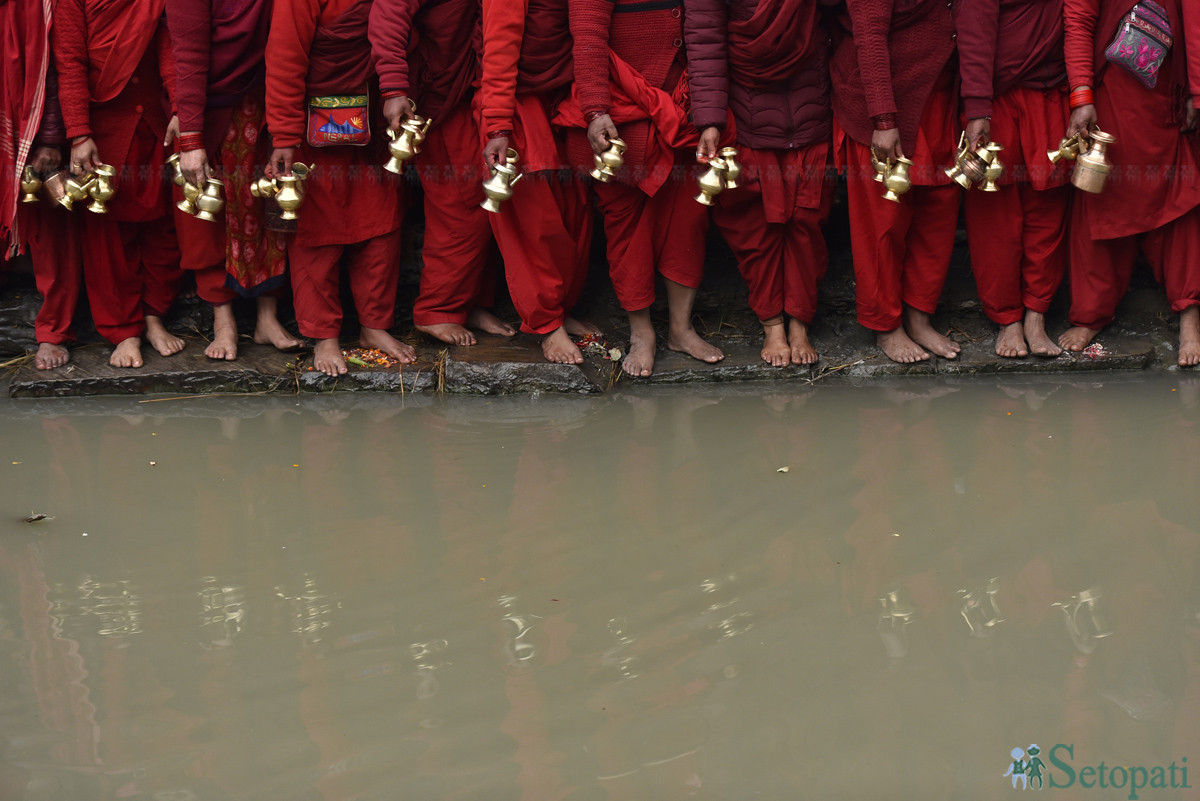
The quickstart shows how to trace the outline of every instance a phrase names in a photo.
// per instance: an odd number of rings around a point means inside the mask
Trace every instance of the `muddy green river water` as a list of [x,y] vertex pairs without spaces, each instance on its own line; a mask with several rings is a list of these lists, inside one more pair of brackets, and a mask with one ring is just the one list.
[[1051,799],[1200,799],[1200,376],[1160,376],[815,386],[791,385],[622,391],[603,397],[460,398],[369,396],[0,402],[0,801],[414,800],[669,801],[676,799],[1007,799],[1037,789]]

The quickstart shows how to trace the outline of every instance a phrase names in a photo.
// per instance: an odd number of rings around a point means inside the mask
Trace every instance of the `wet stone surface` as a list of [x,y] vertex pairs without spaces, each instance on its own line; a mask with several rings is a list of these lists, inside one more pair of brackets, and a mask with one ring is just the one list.
[[[855,322],[853,270],[837,229],[830,230],[832,264],[821,288],[820,311],[809,335],[822,358],[816,365],[775,368],[761,361],[762,329],[747,307],[747,291],[728,251],[715,235],[711,238],[705,283],[697,297],[694,320],[697,330],[727,354],[723,361],[708,365],[666,348],[667,311],[663,292],[651,311],[660,337],[654,375],[647,379],[622,376],[617,363],[589,353],[582,366],[551,364],[544,360],[538,337],[520,334],[510,339],[483,335],[473,347],[450,347],[415,332],[408,317],[419,276],[420,251],[406,252],[395,333],[418,349],[419,362],[408,366],[352,368],[337,379],[311,371],[311,353],[285,354],[252,343],[246,334],[253,330],[253,305],[239,305],[239,321],[243,337],[237,362],[215,362],[204,357],[205,335],[211,332],[211,311],[196,299],[181,300],[168,318],[170,328],[189,342],[183,353],[164,359],[144,346],[145,367],[123,370],[107,366],[112,347],[98,339],[82,308],[77,326],[81,345],[73,348],[68,367],[42,372],[18,358],[35,350],[33,322],[41,301],[30,275],[10,272],[0,294],[0,364],[8,358],[7,386],[12,397],[59,397],[116,394],[193,394],[373,392],[499,395],[529,393],[595,394],[647,384],[678,385],[700,382],[766,382],[865,381],[911,376],[956,376],[1176,369],[1177,320],[1169,311],[1162,291],[1143,270],[1136,273],[1133,288],[1119,309],[1116,323],[1097,336],[1095,352],[1047,358],[1004,359],[994,354],[996,327],[985,317],[977,298],[963,242],[959,243],[935,324],[964,348],[958,360],[935,359],[910,365],[892,364],[874,345],[874,335]],[[576,316],[605,330],[609,346],[627,350],[628,326],[606,277],[599,243],[588,287]],[[1066,328],[1067,291],[1064,287],[1047,317],[1052,337]],[[517,322],[510,303],[503,298],[496,312],[505,320]],[[356,346],[352,320],[347,324],[346,347]],[[294,323],[285,313],[281,317],[295,331]]]

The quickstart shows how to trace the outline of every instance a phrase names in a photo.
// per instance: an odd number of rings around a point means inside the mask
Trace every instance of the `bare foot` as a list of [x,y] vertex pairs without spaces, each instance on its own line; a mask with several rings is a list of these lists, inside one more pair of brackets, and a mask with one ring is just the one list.
[[894,362],[904,364],[909,364],[930,359],[930,354],[909,338],[902,326],[888,332],[878,332],[876,336],[877,345],[882,349],[887,357]]
[[650,320],[649,309],[636,312],[629,312],[631,330],[629,351],[622,362],[622,368],[625,373],[634,377],[647,377],[652,374],[655,360],[656,348],[656,335]]
[[581,364],[585,360],[580,350],[574,343],[564,327],[560,327],[544,337],[542,341],[543,354],[548,361],[561,364]]
[[260,296],[257,300],[257,312],[256,325],[253,341],[258,344],[270,344],[278,350],[285,352],[291,352],[304,348],[304,342],[290,334],[279,321],[277,315],[277,303],[275,298],[270,296]]
[[789,365],[791,358],[791,354],[782,317],[762,322],[764,333],[764,343],[760,355],[765,362],[774,367],[783,367]]
[[237,329],[231,303],[224,303],[213,306],[214,320],[214,336],[212,342],[205,348],[205,354],[209,359],[233,361],[237,356]]
[[346,373],[348,369],[337,339],[322,339],[317,341],[314,351],[313,363],[314,369],[333,377],[337,377]]
[[1079,326],[1074,326],[1070,328],[1059,337],[1058,344],[1064,349],[1068,351],[1079,352],[1085,349],[1098,334],[1099,330],[1087,328]]
[[181,351],[185,346],[185,341],[179,337],[172,334],[167,331],[160,317],[145,314],[145,321],[146,329],[145,334],[146,338],[159,354],[165,357],[173,355]]
[[1059,356],[1063,350],[1050,338],[1045,329],[1045,319],[1044,314],[1027,309],[1024,320],[1024,331],[1026,340],[1032,353],[1036,356],[1053,358]]
[[693,305],[697,290],[666,278],[665,285],[667,289],[669,318],[668,339],[668,349],[685,353],[701,361],[714,364],[725,358],[723,352],[703,339],[695,330],[691,322]]
[[564,320],[563,326],[567,333],[573,337],[602,336],[603,332],[596,326],[590,322],[578,320],[568,315]]
[[1185,309],[1180,315],[1180,328],[1178,364],[1182,367],[1192,367],[1200,364],[1200,307],[1192,305]]
[[685,330],[676,332],[669,332],[668,341],[668,348],[674,351],[685,353],[699,360],[710,364],[719,362],[725,358],[724,353],[718,348],[705,341],[693,328],[689,327]]
[[130,337],[118,343],[109,359],[110,366],[126,368],[136,368],[144,366],[140,350],[141,342],[140,337]]
[[791,363],[797,365],[808,365],[815,364],[819,359],[819,355],[809,340],[807,325],[794,318],[789,321],[789,330],[788,337],[791,353]]
[[930,315],[908,306],[904,306],[904,327],[909,337],[917,344],[929,351],[944,358],[953,359],[957,357],[961,349],[959,345],[935,330],[930,323]]
[[415,325],[417,330],[443,342],[458,346],[468,346],[475,345],[477,341],[473,333],[464,326],[456,323],[441,323],[428,325]]
[[34,361],[36,369],[41,370],[55,369],[61,367],[69,361],[69,352],[63,345],[48,343],[40,343]]
[[477,307],[468,312],[467,326],[490,334],[508,337],[516,335],[516,330],[486,309]]
[[360,332],[360,344],[365,348],[372,349],[378,349],[388,356],[399,361],[404,364],[410,364],[415,362],[417,358],[415,350],[410,346],[399,341],[385,330],[363,327]]
[[1023,324],[1020,321],[1006,325],[1001,325],[996,342],[995,351],[997,355],[1007,358],[1021,358],[1028,355],[1028,346],[1025,340]]

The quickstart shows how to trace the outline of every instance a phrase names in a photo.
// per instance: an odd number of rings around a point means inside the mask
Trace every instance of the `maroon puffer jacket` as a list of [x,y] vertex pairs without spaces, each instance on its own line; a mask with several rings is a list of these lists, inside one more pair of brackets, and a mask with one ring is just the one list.
[[[757,149],[795,149],[828,140],[831,134],[829,63],[830,37],[818,21],[818,0],[804,0],[798,3],[781,0],[686,0],[685,30],[693,122],[699,128],[725,125],[727,107],[732,110],[736,123],[738,145]],[[729,35],[730,23],[743,23],[752,18],[759,6],[767,3],[778,7],[778,13],[808,15],[808,24],[799,26],[810,32],[807,42],[788,42],[789,51],[805,50],[791,75],[770,83],[755,81],[756,85],[731,77],[730,48],[739,46]]]

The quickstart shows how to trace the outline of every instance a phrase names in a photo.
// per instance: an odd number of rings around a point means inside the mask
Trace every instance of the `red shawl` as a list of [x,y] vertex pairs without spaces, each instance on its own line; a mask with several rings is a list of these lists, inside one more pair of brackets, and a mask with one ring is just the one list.
[[87,4],[88,55],[90,64],[89,81],[91,100],[96,103],[103,103],[113,99],[122,91],[150,46],[162,19],[166,0],[91,0]]
[[329,24],[318,26],[309,53],[308,93],[312,95],[336,93],[341,94],[366,91],[370,78],[374,73],[367,33],[372,0],[359,0]]
[[[2,69],[0,76],[0,243],[6,243],[15,228],[20,178],[26,163],[40,124],[45,97],[45,86],[49,55],[48,36],[52,14],[52,0],[11,0],[0,3],[0,65]],[[19,239],[13,235],[13,246],[19,246]]]
[[760,0],[752,16],[745,20],[730,19],[728,23],[729,48],[728,55],[732,81],[753,88],[761,88],[782,82],[796,75],[814,54],[816,42],[821,33],[818,23],[816,5],[812,0]]
[[519,91],[547,92],[567,85],[573,79],[572,46],[566,3],[557,0],[529,0],[519,64]]

